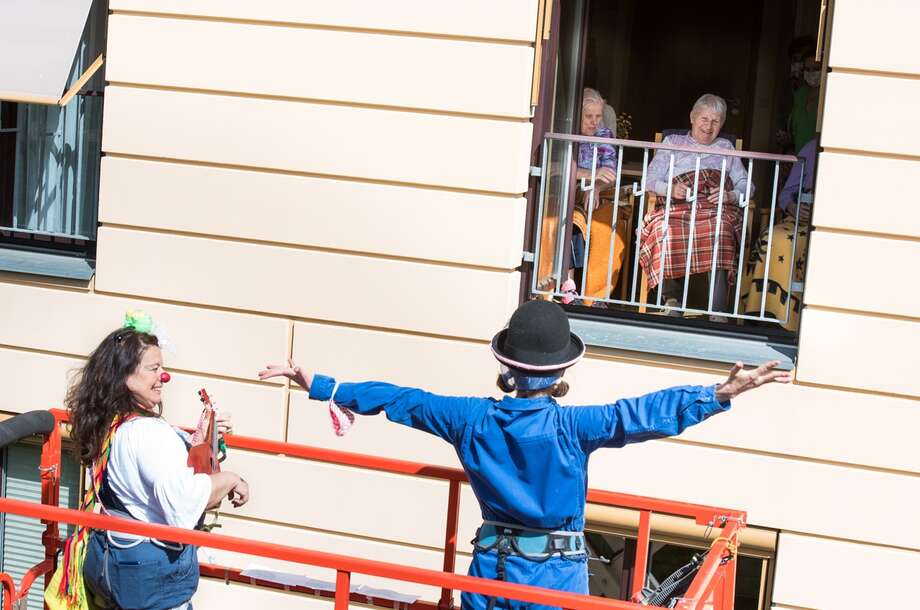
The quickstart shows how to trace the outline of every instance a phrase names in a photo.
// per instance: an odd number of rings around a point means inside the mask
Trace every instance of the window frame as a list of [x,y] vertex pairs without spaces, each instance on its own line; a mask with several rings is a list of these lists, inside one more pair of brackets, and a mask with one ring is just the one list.
[[[102,54],[107,40],[108,0],[93,0],[75,55],[72,71],[80,66],[81,56],[86,55],[83,74],[71,73],[68,89],[57,103],[36,103],[30,98],[0,100],[4,106],[15,104],[16,125],[4,125],[0,137],[9,138],[11,133],[13,142],[4,146],[12,150],[12,171],[1,173],[12,183],[0,185],[10,196],[0,198],[0,204],[6,204],[0,212],[0,272],[83,281],[88,281],[95,273],[96,235],[98,224],[99,191],[102,151],[101,147],[105,80]],[[20,169],[19,153],[28,146],[18,139],[26,137],[22,132],[23,108],[36,112],[47,107],[59,107],[61,112],[81,112],[80,125],[76,130],[66,128],[66,122],[53,126],[50,134],[75,133],[79,147],[78,156],[86,155],[74,163],[66,164],[63,157],[54,164],[44,161],[39,163],[45,168],[58,167],[61,176],[79,176],[80,186],[67,189],[79,188],[81,193],[68,202],[59,187],[55,192],[51,207],[61,215],[90,214],[82,229],[76,225],[74,232],[59,232],[13,226],[15,222],[17,173]],[[43,204],[49,189],[60,185],[41,185]],[[98,98],[97,108],[85,108],[91,98]],[[80,206],[77,202],[81,198],[84,212],[79,212]],[[73,104],[85,104],[77,111]],[[47,159],[48,155],[40,155],[39,159]]]
[[[781,369],[791,370],[795,365],[801,333],[800,325],[794,332],[784,331],[781,326],[769,324],[739,327],[683,319],[671,320],[632,311],[619,311],[599,314],[583,306],[564,305],[575,332],[593,349],[622,351],[731,364],[740,360],[746,364],[759,364],[766,360],[779,360]],[[548,5],[552,5],[552,26],[544,43],[540,69],[540,89],[533,115],[533,130],[530,180],[528,184],[523,262],[521,268],[521,284],[520,301],[542,297],[531,293],[533,275],[536,271],[536,218],[542,180],[541,172],[545,135],[555,130],[551,128],[556,95],[554,77],[558,69],[562,34],[560,24],[561,4],[567,0],[543,0]],[[577,59],[576,100],[572,122],[578,125],[586,58],[588,19],[582,18],[579,27],[581,31],[581,50]],[[819,117],[823,110],[827,57],[824,52],[822,84],[819,94]],[[571,214],[566,214],[565,240],[570,239],[572,228]],[[749,252],[757,235],[752,232],[751,239],[739,256]],[[591,0],[582,0],[584,16],[590,13]],[[823,33],[826,37],[830,29],[830,18]],[[807,261],[809,242],[802,257]],[[814,227],[808,223],[804,228],[810,233]],[[650,330],[654,338],[653,342],[647,340]],[[804,292],[800,292],[797,299],[802,300]]]

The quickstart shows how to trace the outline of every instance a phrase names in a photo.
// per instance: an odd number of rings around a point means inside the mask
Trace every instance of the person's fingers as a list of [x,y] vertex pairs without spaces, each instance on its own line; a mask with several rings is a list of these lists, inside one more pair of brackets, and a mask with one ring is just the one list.
[[728,374],[730,379],[737,376],[744,368],[743,362],[737,361],[732,367]]

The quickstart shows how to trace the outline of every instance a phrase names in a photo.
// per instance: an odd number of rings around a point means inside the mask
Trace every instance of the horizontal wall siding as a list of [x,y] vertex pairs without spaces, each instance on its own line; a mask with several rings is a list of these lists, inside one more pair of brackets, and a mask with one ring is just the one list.
[[[288,323],[284,320],[146,301],[141,299],[115,297],[5,283],[0,283],[0,302],[4,303],[4,315],[0,317],[0,344],[82,356],[88,355],[105,335],[121,326],[126,310],[143,309],[151,315],[168,341],[165,357],[168,367],[223,376],[254,380],[260,367],[279,354],[285,353],[288,345]],[[170,281],[169,276],[153,270],[152,275],[144,275],[140,280],[153,286],[159,286]],[[119,265],[125,262],[116,251],[114,264]],[[66,315],[51,315],[47,312],[66,312]]]
[[[916,576],[920,570],[920,552],[878,547],[810,537],[791,533],[781,533],[778,546],[779,559],[776,568],[772,600],[778,604],[786,603],[798,607],[840,610],[859,610],[888,607],[910,607],[916,597]],[[899,506],[894,513],[902,514]],[[886,508],[879,504],[880,513]],[[901,516],[893,516],[893,520],[899,520]]]
[[102,223],[148,227],[158,229],[258,240],[509,269],[520,265],[524,226],[525,202],[523,198],[313,177],[278,173],[108,157],[103,158],[99,218]]
[[174,373],[170,382],[163,391],[163,414],[172,424],[194,427],[197,423],[203,408],[197,393],[200,388],[206,389],[214,405],[222,413],[231,415],[235,433],[275,440],[283,440],[287,415],[286,396],[283,388],[270,385],[259,385]]
[[[920,473],[920,454],[913,449],[913,432],[920,424],[920,411],[912,400],[795,385],[774,385],[739,397],[732,410],[686,431],[680,439],[732,448]],[[325,324],[297,323],[292,351],[296,362],[342,381],[382,380],[425,388],[446,395],[500,396],[494,384],[498,368],[487,345]],[[289,440],[406,459],[455,465],[457,460],[449,446],[440,439],[396,425],[381,417],[359,419],[354,431],[344,438],[332,438],[322,405],[307,400],[301,391],[292,393]],[[720,374],[693,372],[588,357],[565,375],[573,387],[564,404],[603,404],[674,385],[716,383],[725,377]],[[884,438],[865,435],[866,417],[869,412],[880,419],[904,422],[890,430]],[[432,353],[437,355],[437,364],[432,366]],[[788,426],[791,420],[801,425]]]
[[[495,378],[498,372],[498,366],[487,343],[423,337],[396,332],[383,332],[376,330],[297,322],[294,327],[293,355],[296,362],[308,363],[317,372],[337,377],[343,381],[384,380],[407,385],[423,383],[425,388],[444,394],[463,395],[488,395],[496,393]],[[433,367],[432,354],[438,354],[438,363]]]
[[[756,452],[915,472],[920,472],[920,455],[913,449],[912,432],[893,427],[883,436],[866,435],[868,418],[904,422],[910,430],[920,423],[920,414],[915,401],[797,385],[774,384],[745,394],[734,401],[731,409],[687,430],[678,439]],[[678,385],[706,385],[723,381],[726,375],[693,372],[604,360],[586,359],[567,373],[566,377],[572,385],[572,391],[563,401],[568,404],[605,404],[622,397],[638,396],[660,388]]]
[[[890,77],[832,72],[827,76],[821,145],[826,148],[838,148],[878,153],[920,156],[920,116],[916,111],[916,100],[920,99],[920,79]],[[878,180],[884,181],[887,177],[879,175]]]
[[32,410],[46,410],[50,408],[61,407],[66,390],[66,385],[70,374],[83,364],[83,360],[55,355],[0,348],[0,386],[3,390],[0,394],[0,411],[11,413],[20,413]]
[[[530,92],[533,48],[529,46],[331,30],[124,15],[113,15],[109,21],[106,78],[111,82],[203,89],[287,97],[418,108],[473,114],[494,115],[527,119],[530,115]],[[208,40],[209,53],[200,53],[201,40]],[[164,38],[170,40],[170,45],[159,44]]]
[[797,376],[799,380],[833,386],[914,396],[920,396],[920,378],[917,374],[915,349],[920,343],[920,324],[913,321],[827,311],[807,308],[803,315]]
[[811,234],[807,281],[804,298],[807,305],[817,305],[884,314],[920,317],[920,309],[914,299],[907,296],[916,292],[912,284],[917,274],[908,270],[920,270],[920,241],[840,234],[817,231]]
[[443,545],[448,486],[446,482],[436,480],[389,474],[240,450],[231,450],[224,464],[226,470],[243,473],[254,483],[251,500],[235,514],[277,523],[281,523],[435,548]]
[[104,152],[159,157],[369,179],[516,194],[522,194],[527,188],[532,124],[528,123],[279,100],[108,86],[102,131]]
[[[920,208],[912,197],[906,196],[920,181],[920,160],[907,160],[838,153],[826,151],[820,155],[820,167],[816,177],[816,192],[818,201],[813,214],[813,223],[818,227],[838,230],[881,233],[920,238]],[[871,189],[854,188],[853,176],[873,177]]]
[[267,21],[336,27],[388,30],[419,33],[488,38],[528,42],[533,40],[536,27],[537,0],[507,0],[497,3],[492,0],[466,0],[462,3],[433,3],[428,0],[396,0],[384,3],[373,0],[342,0],[332,3],[295,0],[264,0],[257,5],[247,0],[202,0],[192,3],[181,0],[111,0],[108,7],[114,11],[138,11],[232,19]]
[[819,535],[920,550],[920,523],[913,519],[883,518],[887,507],[904,506],[905,499],[920,498],[920,477],[802,461],[663,441],[651,441],[616,450],[600,450],[591,455],[589,486],[646,496],[744,509],[752,525],[810,533]]
[[[223,514],[220,518],[221,527],[219,531],[222,535],[241,537],[301,548],[440,571],[443,567],[443,552],[439,549],[408,547],[377,540],[335,534],[238,518]],[[200,549],[199,556],[203,559],[217,564],[244,568],[253,564],[322,580],[334,582],[336,574],[328,569],[302,564],[214,549]],[[424,585],[358,574],[354,574],[351,584],[394,589],[402,593],[421,595],[426,599],[438,599],[441,589]],[[465,573],[470,559],[470,555],[461,553],[457,558],[457,572]]]
[[461,268],[297,249],[102,227],[99,231],[96,287],[100,291],[151,297],[301,317],[485,339],[502,324],[516,304],[519,274]]
[[833,36],[831,41],[829,62],[830,66],[866,70],[920,74],[920,57],[917,53],[916,40],[916,24],[920,22],[920,4],[912,0],[876,0],[872,2],[864,2],[857,0],[843,0],[835,3],[833,11]]

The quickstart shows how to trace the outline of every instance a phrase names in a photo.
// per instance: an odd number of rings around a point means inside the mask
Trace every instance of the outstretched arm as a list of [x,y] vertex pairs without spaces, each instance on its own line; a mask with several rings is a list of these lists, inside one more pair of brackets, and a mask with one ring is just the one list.
[[336,383],[335,379],[306,371],[289,360],[288,366],[270,365],[258,374],[262,380],[277,376],[286,376],[308,391],[311,399],[326,401],[334,398],[336,404],[363,415],[375,415],[384,411],[389,420],[434,434],[452,443],[458,438],[468,418],[482,399],[440,396],[419,389],[403,387],[381,382],[347,383]]
[[744,371],[741,363],[735,364],[725,382],[711,386],[681,386],[655,392],[640,397],[620,400],[615,403],[601,407],[583,407],[575,411],[576,433],[586,451],[592,451],[602,446],[615,447],[656,438],[678,435],[687,428],[703,421],[712,415],[730,409],[730,400],[744,392],[771,382],[788,383],[791,379],[791,372],[774,370],[779,363],[774,361],[750,371]]

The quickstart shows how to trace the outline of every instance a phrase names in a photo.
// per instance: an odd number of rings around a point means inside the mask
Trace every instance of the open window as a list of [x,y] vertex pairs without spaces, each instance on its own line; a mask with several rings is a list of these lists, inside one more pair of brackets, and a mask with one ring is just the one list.
[[106,26],[106,2],[102,0],[74,0],[63,3],[46,0],[7,0],[3,3],[5,32],[0,41],[0,270],[83,279],[92,275],[96,231],[104,77],[102,68]]
[[779,359],[792,366],[801,311],[824,74],[817,41],[825,39],[827,0],[754,1],[656,5],[636,0],[560,0],[545,3],[555,11],[551,59],[544,63],[544,86],[535,124],[541,138],[534,164],[540,180],[533,190],[531,250],[533,262],[526,289],[529,297],[557,300],[570,310],[574,328],[590,344],[722,361]]

